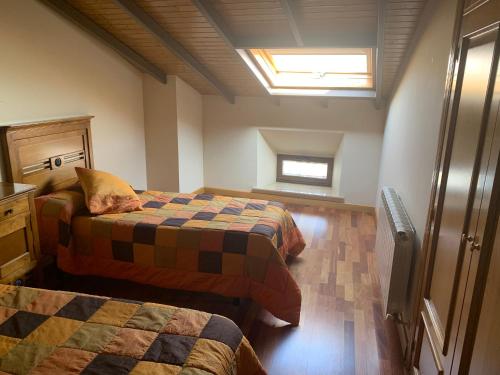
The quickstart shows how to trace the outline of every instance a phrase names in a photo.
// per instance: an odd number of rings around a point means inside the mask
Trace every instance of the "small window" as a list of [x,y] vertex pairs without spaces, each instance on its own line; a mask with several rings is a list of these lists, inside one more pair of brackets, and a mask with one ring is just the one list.
[[317,157],[294,155],[289,155],[277,154],[277,182],[285,182],[323,186],[332,186],[333,164],[333,158]]

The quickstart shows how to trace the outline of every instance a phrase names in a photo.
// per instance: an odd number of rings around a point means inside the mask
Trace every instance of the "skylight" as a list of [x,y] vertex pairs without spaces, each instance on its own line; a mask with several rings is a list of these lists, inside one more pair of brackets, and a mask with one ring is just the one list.
[[282,72],[296,73],[301,72],[306,73],[310,72],[325,73],[367,73],[368,69],[368,59],[365,54],[353,55],[342,55],[298,54],[271,54],[272,60],[277,71]]
[[254,49],[238,51],[261,82],[271,94],[286,95],[321,95],[330,96],[344,92],[352,93],[344,96],[372,96],[374,90],[372,49],[366,48],[348,49],[350,48],[320,49],[295,48],[297,49]]

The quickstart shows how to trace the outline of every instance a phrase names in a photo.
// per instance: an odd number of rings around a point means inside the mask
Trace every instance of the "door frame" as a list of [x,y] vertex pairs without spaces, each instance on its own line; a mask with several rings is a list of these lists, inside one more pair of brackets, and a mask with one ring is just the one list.
[[[432,280],[433,264],[441,218],[443,198],[446,190],[443,184],[446,180],[449,166],[449,159],[452,147],[454,126],[455,122],[453,117],[457,113],[456,108],[460,100],[460,96],[455,94],[455,90],[461,86],[461,81],[453,82],[456,73],[460,80],[464,77],[458,71],[460,60],[467,54],[461,54],[462,45],[461,39],[475,33],[474,26],[481,22],[488,25],[489,17],[493,21],[483,30],[491,30],[495,14],[483,9],[498,6],[499,0],[492,0],[473,5],[464,10],[464,0],[459,0],[456,18],[451,52],[446,81],[445,95],[438,143],[438,147],[431,185],[431,192],[422,248],[422,260],[418,265],[417,277],[419,281],[418,288],[418,301],[415,305],[417,317],[420,312],[427,314],[432,323],[432,313],[426,303],[425,296],[429,289]],[[417,367],[420,357],[420,347],[424,333],[421,318],[412,327],[413,346],[412,351],[412,365]],[[447,343],[444,339],[445,333],[441,333],[441,337],[436,337],[442,347],[444,355],[447,351]],[[482,125],[487,118],[487,114],[483,113]],[[474,14],[474,10],[484,6],[482,10]],[[474,292],[476,302],[481,297]],[[472,333],[467,330],[468,337],[473,339]],[[467,345],[471,347],[466,352],[472,353],[472,345]],[[474,309],[479,314],[480,306]],[[479,143],[480,149],[482,141],[480,139]],[[482,273],[478,271],[478,277]]]
[[438,139],[438,145],[434,167],[431,182],[431,190],[427,212],[427,216],[421,248],[421,255],[418,260],[416,266],[417,291],[416,294],[417,301],[414,305],[414,310],[412,316],[417,317],[410,325],[410,336],[412,340],[410,348],[410,366],[418,365],[420,354],[420,347],[425,329],[420,312],[423,308],[424,287],[427,279],[431,276],[428,271],[428,266],[431,260],[431,246],[434,235],[439,229],[439,223],[436,228],[435,224],[440,222],[441,213],[437,206],[438,202],[438,197],[442,181],[440,177],[444,161],[446,146],[446,141],[448,137],[450,123],[449,118],[454,89],[453,84],[454,73],[460,56],[460,39],[462,27],[462,19],[464,12],[465,4],[465,0],[458,0],[452,37],[452,43],[449,56],[445,83],[445,87]]
[[[470,312],[467,318],[466,330],[464,337],[464,346],[461,354],[459,366],[462,373],[468,373],[473,352],[476,335],[479,323],[480,315],[490,267],[490,262],[495,243],[497,228],[500,210],[500,156],[499,154],[497,161],[489,205],[483,237],[481,241],[481,248],[477,267],[478,271],[475,276],[470,306]],[[492,74],[494,73],[495,79],[493,79],[491,90],[493,95],[495,95],[494,89],[500,82],[499,76],[500,72],[500,64],[498,52],[500,49],[500,35],[496,44],[496,69]],[[486,115],[487,122],[492,121],[489,117],[492,112],[491,103]],[[499,6],[500,0],[494,0],[489,4],[495,4]],[[496,21],[496,29],[500,28],[500,21]],[[500,127],[494,131],[500,132]],[[497,119],[497,128],[499,119]]]

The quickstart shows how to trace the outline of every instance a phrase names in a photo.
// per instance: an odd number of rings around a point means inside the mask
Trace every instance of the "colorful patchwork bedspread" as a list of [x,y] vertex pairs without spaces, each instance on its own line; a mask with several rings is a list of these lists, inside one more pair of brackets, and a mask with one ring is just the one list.
[[297,256],[305,246],[303,238],[293,219],[280,202],[276,202],[200,194],[183,194],[148,191],[139,194],[145,210],[121,214],[110,214],[93,216],[81,212],[84,207],[83,195],[77,191],[64,191],[36,198],[42,251],[57,251],[59,267],[68,273],[94,275],[131,280],[136,282],[170,288],[218,293],[225,296],[251,298],[279,318],[298,325],[300,317],[301,295],[300,290],[288,270],[285,260],[287,255]]
[[187,375],[232,374],[255,375],[265,373],[252,348],[237,326],[228,318],[203,312],[164,305],[106,298],[73,293],[0,285],[0,373],[17,374],[146,374],[166,375],[175,374]]

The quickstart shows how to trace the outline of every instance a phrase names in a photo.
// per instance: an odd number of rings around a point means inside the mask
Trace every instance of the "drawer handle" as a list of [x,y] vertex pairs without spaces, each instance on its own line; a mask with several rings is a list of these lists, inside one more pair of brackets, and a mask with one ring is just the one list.
[[12,215],[14,211],[13,210],[11,207],[10,209],[9,209],[5,211],[4,212],[4,216],[8,216]]

